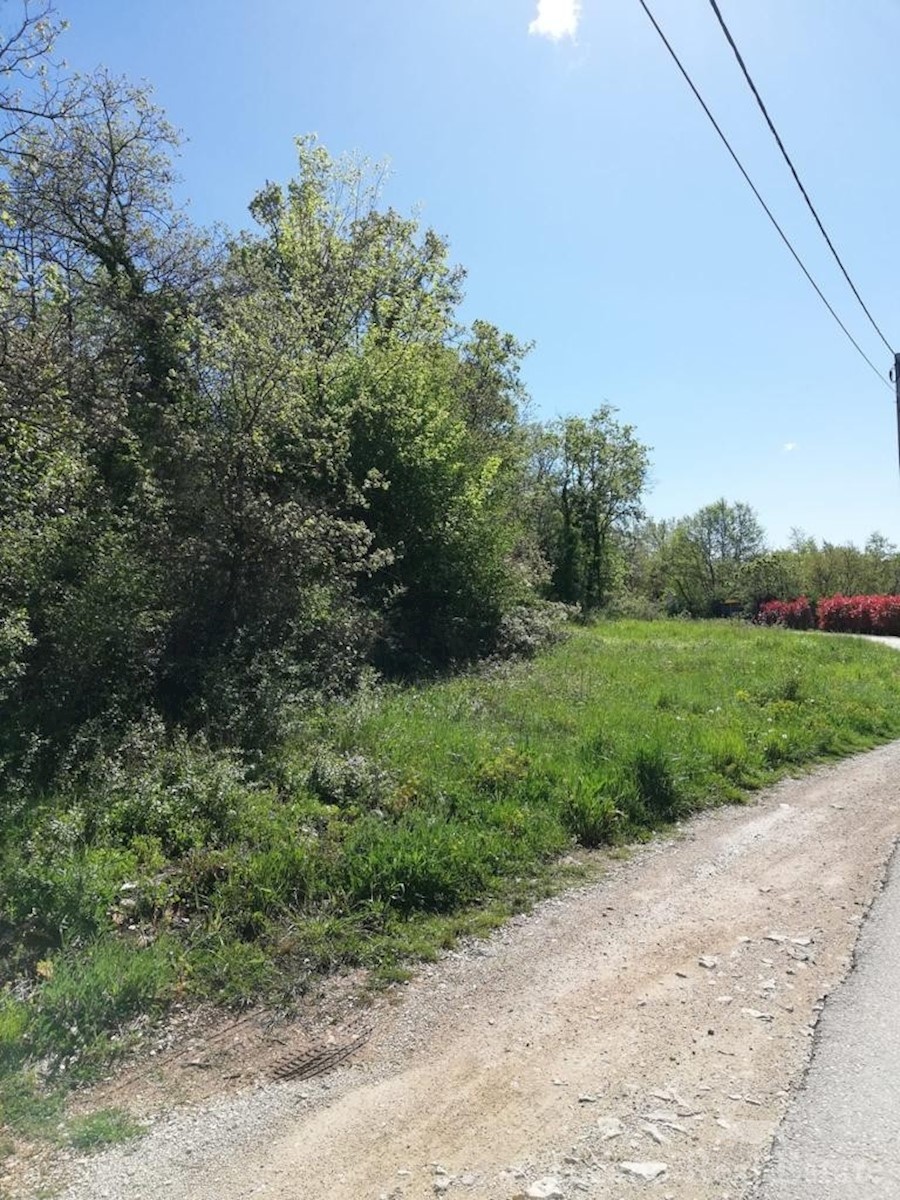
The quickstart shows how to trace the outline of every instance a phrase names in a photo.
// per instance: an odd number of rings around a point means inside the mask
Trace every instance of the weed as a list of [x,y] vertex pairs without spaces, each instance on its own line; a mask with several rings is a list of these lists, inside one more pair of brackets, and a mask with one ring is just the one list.
[[503,751],[484,762],[477,768],[474,779],[475,787],[493,794],[504,794],[515,789],[526,780],[531,769],[531,764],[528,756],[512,747],[506,747]]
[[336,754],[323,747],[316,758],[308,775],[308,786],[310,791],[323,802],[341,807],[356,806],[365,809],[371,809],[388,802],[394,789],[390,774],[364,755],[358,753]]
[[26,1037],[31,1054],[49,1059],[57,1066],[88,1066],[107,1055],[112,1048],[106,1035],[119,1032],[129,1019],[139,1014],[159,1011],[172,994],[177,975],[177,957],[175,943],[163,936],[150,945],[138,946],[117,935],[107,935],[81,947],[74,947],[55,958],[53,971],[38,990]]
[[196,947],[193,959],[193,969],[190,982],[194,994],[215,996],[218,1002],[229,1007],[243,1007],[272,986],[275,977],[276,967],[271,949],[263,942],[250,942],[238,940],[232,936],[209,940],[211,944]]
[[744,737],[736,730],[732,728],[710,730],[701,736],[700,743],[701,750],[708,758],[710,768],[715,772],[736,781],[744,781],[749,772],[750,753]]
[[84,1116],[73,1118],[67,1123],[64,1133],[64,1140],[73,1148],[84,1151],[93,1151],[106,1146],[118,1144],[131,1140],[143,1133],[144,1127],[124,1110],[117,1108],[106,1108]]
[[613,842],[621,832],[622,814],[611,797],[603,794],[602,787],[596,780],[580,778],[574,782],[563,806],[563,818],[568,829],[581,846],[595,847]]
[[29,1007],[24,1003],[7,992],[0,995],[0,1075],[4,1075],[19,1066],[27,1051],[24,1039],[29,1025],[30,1013]]
[[379,967],[373,972],[372,981],[373,986],[376,990],[394,984],[408,982],[413,976],[412,970],[392,963],[388,963]]
[[62,1094],[57,1090],[49,1089],[39,1084],[34,1071],[22,1071],[0,1079],[0,1129],[28,1138],[53,1137],[61,1117],[64,1102]]
[[610,845],[615,854],[693,809],[735,798],[801,764],[863,748],[900,733],[900,678],[890,651],[863,642],[791,635],[782,630],[726,624],[625,620],[574,628],[568,640],[531,662],[406,688],[365,688],[356,701],[296,714],[288,743],[273,748],[251,779],[234,757],[184,739],[146,739],[60,793],[10,808],[17,815],[0,830],[0,942],[10,951],[0,956],[0,1104],[11,1125],[50,1128],[59,1117],[56,1095],[37,1088],[29,1071],[34,1062],[81,1077],[127,1044],[135,1016],[158,1014],[180,992],[241,1006],[260,996],[289,1000],[306,987],[311,975],[347,965],[369,966],[383,980],[399,980],[413,958],[433,957],[462,935],[483,932],[561,884],[552,862],[565,847]]
[[638,795],[652,823],[673,821],[684,812],[685,806],[680,797],[673,777],[669,759],[664,748],[658,744],[638,747],[631,760],[636,782]]

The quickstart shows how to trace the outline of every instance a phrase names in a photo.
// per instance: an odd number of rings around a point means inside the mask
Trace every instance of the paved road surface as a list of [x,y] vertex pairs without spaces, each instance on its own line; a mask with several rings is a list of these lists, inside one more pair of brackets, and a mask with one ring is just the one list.
[[896,856],[885,887],[865,925],[858,943],[856,969],[827,1003],[819,1025],[816,1048],[809,1074],[781,1129],[759,1193],[760,1200],[897,1200],[900,1195],[900,862]]

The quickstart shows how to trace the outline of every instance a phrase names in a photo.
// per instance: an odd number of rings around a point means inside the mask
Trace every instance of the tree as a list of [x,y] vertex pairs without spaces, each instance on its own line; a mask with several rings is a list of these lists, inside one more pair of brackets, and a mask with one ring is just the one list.
[[643,514],[641,500],[649,468],[649,449],[637,440],[632,426],[618,424],[612,407],[604,405],[588,418],[570,417],[554,423],[540,446],[536,469],[544,478],[553,500],[550,518],[544,529],[544,551],[552,566],[552,590],[556,598],[591,611],[602,606],[609,597],[620,562],[617,538]]
[[26,657],[11,697],[17,718],[6,720],[4,733],[13,742],[34,736],[58,751],[74,730],[116,712],[118,721],[133,719],[155,703],[173,607],[181,603],[189,570],[184,535],[197,508],[192,468],[196,458],[195,364],[191,343],[194,295],[201,287],[200,257],[186,252],[196,244],[171,199],[173,137],[145,91],[100,75],[64,87],[56,116],[21,128],[6,160],[7,247],[0,290],[0,429],[17,472],[0,510],[3,540],[9,550],[4,597],[28,629]]
[[526,348],[485,321],[463,334],[455,319],[463,273],[449,263],[445,241],[392,210],[379,210],[381,173],[363,160],[331,158],[312,138],[298,140],[298,177],[285,187],[269,184],[250,206],[263,231],[235,248],[235,270],[254,273],[250,291],[270,291],[275,311],[284,310],[292,324],[288,344],[295,366],[294,403],[308,405],[309,429],[297,448],[317,446],[318,479],[302,466],[311,487],[327,490],[341,519],[356,521],[365,533],[372,559],[360,562],[356,593],[381,620],[380,662],[396,666],[452,661],[486,649],[518,582],[511,565],[513,485],[521,455],[518,408],[524,394],[518,366]]
[[1,755],[23,761],[36,737],[49,770],[77,744],[82,754],[150,712],[214,737],[258,747],[272,738],[284,705],[348,687],[379,645],[378,661],[395,669],[448,663],[490,650],[505,612],[529,590],[515,557],[524,538],[517,504],[523,457],[521,360],[526,347],[482,320],[465,333],[455,319],[463,273],[450,264],[444,240],[379,203],[380,172],[355,159],[334,160],[312,138],[298,141],[298,174],[284,186],[269,183],[250,205],[259,227],[217,249],[187,223],[170,197],[177,137],[144,92],[100,73],[57,122],[25,131],[8,179],[12,253],[2,260],[6,339],[0,345],[0,437],[15,467],[0,483],[0,593],[7,616],[0,630]]
[[852,543],[840,545],[824,541],[820,543],[800,530],[793,530],[790,547],[785,553],[790,557],[798,591],[815,599],[840,593],[847,594],[896,593],[900,585],[900,555],[892,542],[878,532],[871,534],[862,549]]
[[58,18],[52,0],[21,0],[21,4],[7,1],[0,6],[0,165],[6,166],[17,153],[17,144],[23,132],[63,116],[68,111],[58,67],[52,59],[56,40],[67,24]]
[[721,499],[672,525],[660,551],[660,576],[674,606],[697,616],[716,615],[727,601],[742,600],[743,572],[765,552],[765,536],[756,514],[750,506],[741,502],[731,503]]

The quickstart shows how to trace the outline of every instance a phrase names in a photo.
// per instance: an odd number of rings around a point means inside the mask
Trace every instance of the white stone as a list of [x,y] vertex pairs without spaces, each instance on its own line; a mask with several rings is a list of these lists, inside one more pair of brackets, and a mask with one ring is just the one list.
[[667,1144],[668,1140],[661,1132],[655,1124],[647,1122],[641,1126],[643,1132],[653,1140],[656,1144],[660,1145]]
[[619,1163],[620,1169],[627,1175],[640,1179],[646,1182],[652,1182],[667,1171],[667,1164],[659,1162],[632,1162],[627,1161]]
[[598,1119],[597,1126],[600,1135],[603,1140],[609,1140],[621,1136],[625,1130],[622,1121],[616,1117],[609,1116]]
[[557,1179],[553,1177],[546,1177],[535,1182],[526,1189],[525,1196],[530,1200],[554,1200],[554,1198],[562,1198],[564,1194]]
[[742,1013],[754,1019],[771,1022],[773,1019],[773,1014],[760,1011],[752,1008],[744,1007],[742,1009]]

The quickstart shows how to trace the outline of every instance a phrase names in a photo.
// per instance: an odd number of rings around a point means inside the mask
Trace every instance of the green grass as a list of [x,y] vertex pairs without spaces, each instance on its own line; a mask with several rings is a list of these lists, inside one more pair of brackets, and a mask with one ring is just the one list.
[[116,1108],[106,1108],[89,1114],[71,1119],[66,1126],[65,1135],[65,1142],[77,1150],[90,1151],[128,1141],[140,1135],[144,1127],[123,1110]]
[[[426,686],[363,691],[353,702],[298,716],[294,733],[249,775],[234,758],[185,741],[137,747],[85,783],[15,811],[0,840],[0,942],[12,948],[0,958],[0,1099],[9,1124],[26,1134],[60,1119],[52,1081],[83,1079],[142,1036],[140,1018],[160,1014],[174,998],[211,997],[236,1007],[262,998],[289,1004],[315,975],[351,964],[371,968],[375,987],[404,979],[409,961],[433,957],[464,934],[485,932],[578,872],[558,859],[572,845],[624,848],[696,809],[738,799],[787,772],[900,736],[900,659],[888,649],[850,638],[796,635],[732,623],[625,622],[575,629],[568,640],[533,663],[474,673]],[[37,1062],[52,1088],[32,1085]],[[18,1101],[15,1083],[32,1080]]]

